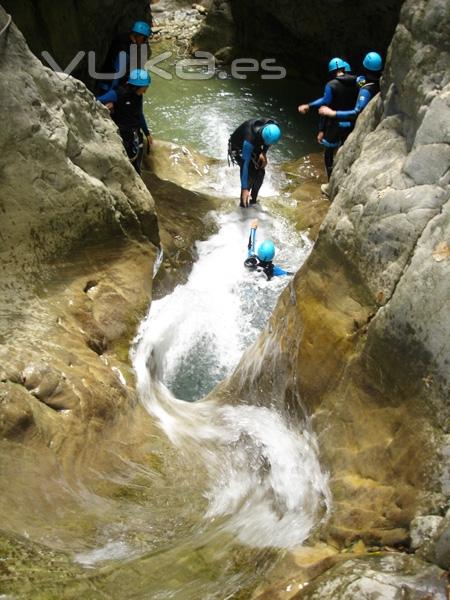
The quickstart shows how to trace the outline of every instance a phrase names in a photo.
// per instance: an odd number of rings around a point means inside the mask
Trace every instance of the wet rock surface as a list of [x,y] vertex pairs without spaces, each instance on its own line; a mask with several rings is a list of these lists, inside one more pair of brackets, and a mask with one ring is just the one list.
[[291,222],[294,222],[298,231],[306,231],[311,239],[316,240],[323,221],[328,212],[330,205],[329,199],[321,192],[320,185],[326,183],[326,179],[323,166],[323,158],[321,154],[312,154],[284,164],[282,170],[288,179],[282,193],[289,195],[290,205],[284,212]]
[[217,210],[223,210],[231,203],[193,190],[201,184],[202,178],[209,173],[210,166],[217,161],[207,159],[191,149],[168,142],[157,141],[152,152],[146,161],[143,177],[145,183],[152,191],[157,211],[163,256],[163,261],[154,283],[154,297],[158,298],[171,292],[175,286],[186,281],[192,266],[196,259],[196,241],[205,239],[218,229],[212,213]]
[[333,600],[338,598],[342,600],[352,600],[356,598],[363,600],[400,600],[406,597],[412,600],[422,600],[427,597],[436,600],[447,600],[447,580],[445,572],[436,567],[420,561],[416,558],[404,555],[386,555],[377,557],[363,558],[349,561],[340,566],[335,567],[294,596],[294,600]]
[[236,27],[233,17],[230,3],[226,0],[213,0],[210,5],[206,18],[199,31],[196,32],[192,40],[192,51],[198,50],[210,52],[214,55],[219,62],[226,63],[230,62],[234,57],[237,52],[236,47]]
[[[66,436],[71,426],[88,425],[92,419],[107,422],[135,403],[135,394],[111,367],[121,368],[114,356],[109,362],[103,357],[131,333],[147,306],[151,292],[151,276],[159,235],[153,199],[141,179],[137,177],[124,152],[121,141],[109,116],[82,83],[70,78],[63,80],[43,66],[31,53],[15,25],[11,25],[1,38],[1,76],[8,83],[0,92],[4,127],[0,131],[1,207],[1,291],[0,428],[3,436],[22,438],[37,431],[48,441]],[[1,26],[7,23],[5,11],[0,9]]]
[[[259,389],[258,403],[270,405],[274,398],[284,397],[282,408],[290,415],[306,407],[319,438],[322,460],[330,469],[335,508],[323,532],[323,539],[345,546],[360,538],[369,545],[409,546],[409,525],[417,514],[443,516],[448,505],[448,458],[442,450],[449,416],[449,329],[450,266],[445,245],[449,237],[449,177],[428,147],[440,146],[441,156],[448,154],[448,128],[439,125],[448,109],[449,49],[443,30],[448,27],[449,1],[405,2],[402,19],[392,43],[381,96],[370,104],[338,157],[331,184],[332,203],[311,256],[282,297],[262,340],[245,356],[228,389],[244,402],[254,402],[254,389]],[[412,177],[409,167],[410,159],[423,151],[422,170]]]

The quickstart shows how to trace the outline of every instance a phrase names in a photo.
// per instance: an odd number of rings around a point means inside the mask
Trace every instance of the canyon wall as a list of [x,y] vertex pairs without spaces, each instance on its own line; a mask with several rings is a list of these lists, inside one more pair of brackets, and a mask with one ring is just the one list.
[[71,78],[62,78],[42,65],[29,49],[22,35],[13,23],[9,25],[6,12],[0,6],[0,30],[7,26],[0,38],[0,75],[4,84],[0,90],[0,108],[2,123],[0,134],[0,287],[0,338],[2,342],[0,364],[0,433],[14,439],[37,433],[47,440],[58,438],[65,444],[70,426],[80,431],[83,424],[110,421],[136,401],[132,378],[121,372],[122,367],[114,357],[106,358],[109,349],[129,338],[148,305],[151,292],[152,265],[159,243],[158,225],[152,196],[129,162],[108,111],[98,103],[82,82]]
[[243,360],[230,385],[240,401],[274,403],[295,416],[305,409],[319,438],[323,463],[331,472],[334,509],[323,536],[347,544],[361,537],[369,544],[408,545],[410,524],[416,513],[444,517],[450,492],[448,463],[450,298],[450,128],[450,43],[446,33],[450,26],[450,4],[448,0],[411,0],[404,3],[399,24],[389,50],[381,95],[370,103],[338,157],[331,183],[331,205],[311,257],[282,296],[265,335]]

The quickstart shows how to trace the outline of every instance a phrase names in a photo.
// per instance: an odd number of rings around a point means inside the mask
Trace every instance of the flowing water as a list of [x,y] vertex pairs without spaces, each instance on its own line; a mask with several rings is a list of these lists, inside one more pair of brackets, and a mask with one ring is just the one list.
[[[269,282],[258,273],[249,273],[243,266],[251,218],[259,218],[258,239],[272,238],[278,250],[276,262],[291,271],[297,271],[308,255],[312,245],[306,235],[298,234],[289,223],[265,210],[264,206],[250,211],[239,210],[215,215],[219,232],[197,245],[198,259],[186,284],[180,285],[169,295],[154,302],[136,337],[132,355],[141,401],[182,456],[194,456],[202,471],[202,494],[206,501],[204,513],[200,515],[193,536],[210,534],[211,565],[217,560],[217,539],[224,549],[226,539],[239,541],[253,558],[255,571],[261,556],[251,554],[258,549],[292,548],[301,544],[326,515],[331,503],[327,476],[320,468],[317,443],[305,418],[301,428],[289,421],[281,408],[258,406],[258,393],[255,389],[254,404],[224,403],[212,393],[204,399],[219,382],[231,374],[245,351],[253,344],[265,326],[280,294],[289,281],[289,277],[276,278]],[[293,107],[286,102],[293,83],[271,84],[272,90],[255,82],[243,87],[231,79],[207,82],[176,82],[177,94],[172,83],[165,83],[147,99],[147,109],[159,136],[183,144],[189,144],[209,156],[223,160],[229,134],[240,122],[256,114],[276,115],[286,134],[284,141],[272,154],[273,163],[262,196],[277,196],[282,179],[279,162],[301,155],[309,146],[301,137],[308,135],[293,118]],[[223,162],[210,172],[206,187],[223,196],[234,196],[239,186],[238,175]],[[230,598],[250,581],[243,568],[231,589],[223,580],[226,570],[215,574],[216,582],[195,598]],[[185,588],[163,592],[161,597],[189,597]],[[254,358],[259,365],[261,356]]]
[[[269,407],[260,405],[256,388],[252,403],[225,402],[214,393],[215,386],[233,372],[244,352],[256,370],[263,357],[250,348],[265,327],[278,298],[291,277],[276,278],[269,282],[260,274],[247,272],[244,267],[250,222],[256,215],[259,220],[258,239],[272,238],[278,249],[275,262],[290,271],[297,271],[311,250],[312,242],[280,217],[275,218],[265,207],[264,198],[277,196],[283,179],[279,164],[314,150],[312,121],[300,121],[295,112],[300,99],[298,81],[266,82],[217,78],[207,81],[156,80],[146,101],[147,116],[156,137],[188,145],[220,161],[201,182],[204,189],[221,197],[236,197],[239,189],[239,174],[225,163],[228,135],[244,120],[256,115],[275,116],[284,130],[284,140],[270,152],[271,162],[262,194],[262,206],[247,211],[237,210],[214,214],[219,229],[210,239],[197,243],[198,259],[187,281],[165,297],[154,302],[135,339],[131,354],[141,402],[160,430],[149,434],[154,448],[145,461],[128,461],[117,445],[114,451],[118,465],[114,475],[101,474],[101,467],[91,466],[93,485],[73,486],[48,479],[43,494],[51,503],[53,487],[59,490],[60,505],[42,541],[50,546],[69,551],[82,573],[51,597],[122,598],[201,600],[248,597],[275,562],[279,551],[301,545],[326,515],[331,504],[327,477],[319,463],[317,442],[306,419],[295,425],[275,402]],[[23,494],[32,507],[35,494],[24,485]],[[264,351],[273,354],[277,349],[268,345]],[[33,517],[26,524],[33,535]]]

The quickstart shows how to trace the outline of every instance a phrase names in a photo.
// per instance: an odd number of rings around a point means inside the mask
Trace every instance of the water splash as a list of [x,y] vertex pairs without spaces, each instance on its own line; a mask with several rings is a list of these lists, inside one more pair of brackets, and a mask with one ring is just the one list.
[[[303,431],[293,429],[276,409],[238,404],[223,406],[214,400],[192,403],[184,402],[202,397],[234,369],[243,353],[255,340],[267,322],[281,291],[290,280],[277,277],[269,283],[257,273],[249,274],[243,266],[250,219],[249,212],[219,215],[220,232],[197,246],[199,258],[187,283],[177,287],[172,294],[154,303],[136,338],[132,355],[140,398],[149,413],[155,417],[171,441],[182,451],[202,458],[209,477],[209,489],[205,492],[210,505],[204,518],[234,533],[243,542],[256,547],[270,546],[291,547],[302,543],[330,506],[328,479],[320,467],[316,442],[307,425]],[[274,222],[268,214],[260,210],[259,240],[270,235],[280,249],[276,262],[295,271],[306,258],[311,246],[281,221]],[[261,364],[262,357],[255,357],[254,364]],[[267,352],[275,351],[269,344],[265,347]]]

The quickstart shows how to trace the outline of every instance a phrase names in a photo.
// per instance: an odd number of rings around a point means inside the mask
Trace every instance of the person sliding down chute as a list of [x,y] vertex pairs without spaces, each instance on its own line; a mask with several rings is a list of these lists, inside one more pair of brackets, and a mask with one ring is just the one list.
[[256,243],[256,232],[258,225],[258,221],[256,218],[251,224],[248,246],[248,256],[244,263],[245,267],[252,271],[264,272],[268,280],[278,276],[293,275],[293,273],[286,271],[280,267],[273,264],[273,259],[275,255],[275,247],[272,240],[266,240],[262,242],[258,249],[257,253],[255,253]]

